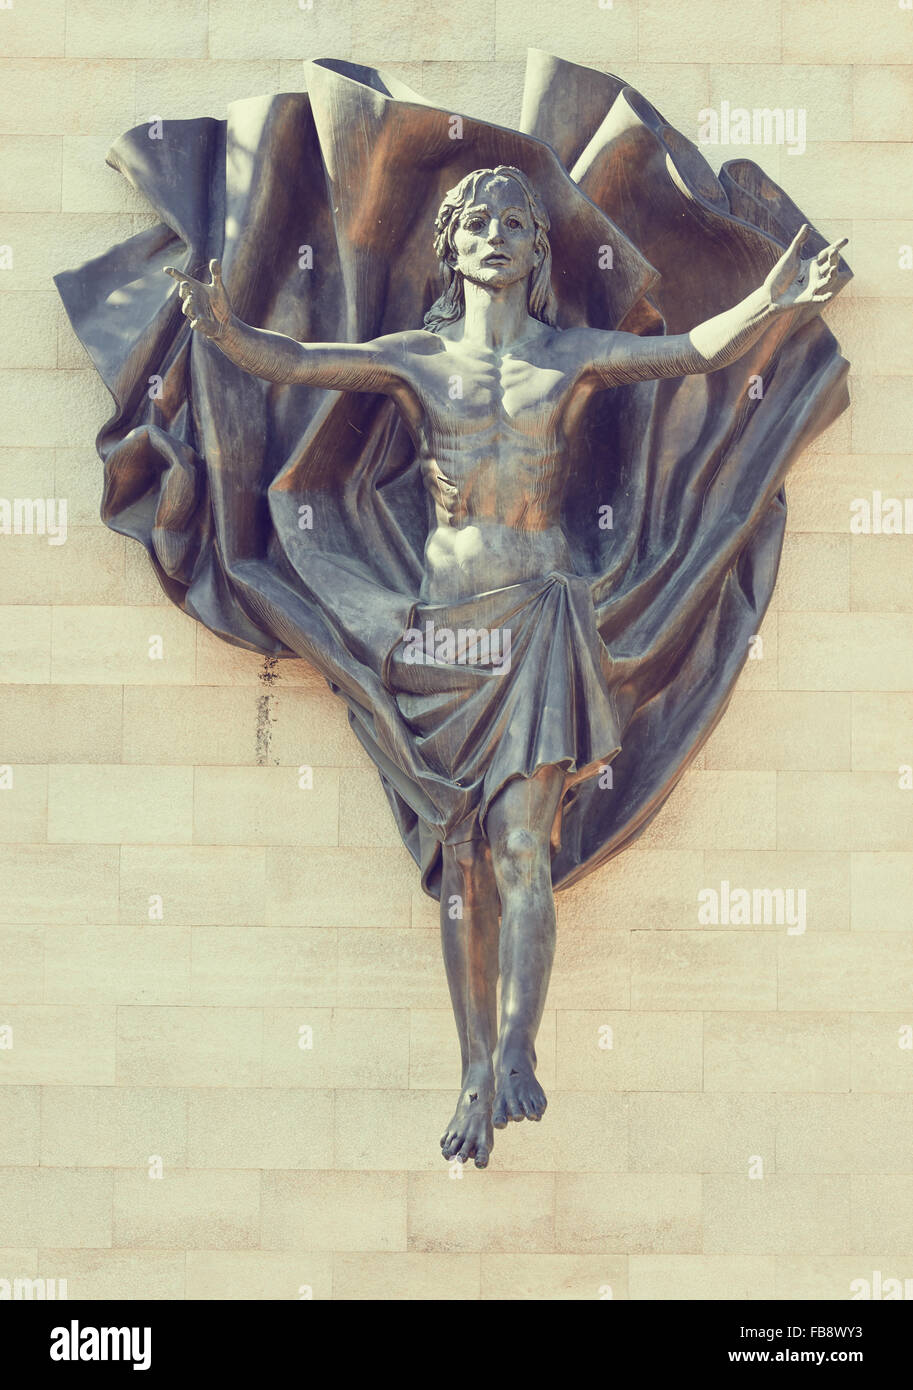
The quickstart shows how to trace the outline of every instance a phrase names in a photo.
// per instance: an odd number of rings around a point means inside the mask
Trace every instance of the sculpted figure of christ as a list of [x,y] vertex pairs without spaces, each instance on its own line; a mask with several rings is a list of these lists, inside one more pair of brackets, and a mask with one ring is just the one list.
[[[804,226],[759,288],[740,303],[683,334],[647,337],[583,327],[561,330],[555,324],[547,214],[526,177],[516,168],[474,170],[446,195],[435,224],[435,242],[446,287],[420,326],[361,343],[304,343],[242,323],[233,313],[217,261],[210,262],[208,283],[171,267],[190,324],[240,368],[272,382],[387,395],[393,399],[414,441],[434,516],[424,551],[423,602],[446,607],[546,576],[574,573],[562,519],[562,499],[573,439],[593,393],[632,382],[716,371],[746,352],[778,314],[801,304],[821,305],[831,297],[842,241],[803,261],[800,250],[809,230]],[[441,1141],[443,1157],[487,1166],[496,1129],[516,1120],[540,1121],[547,1101],[536,1075],[536,1041],[552,966],[556,931],[551,872],[551,833],[567,782],[567,761],[512,775],[498,788],[470,837],[443,842],[441,917],[443,953],[463,1061],[459,1099]]]

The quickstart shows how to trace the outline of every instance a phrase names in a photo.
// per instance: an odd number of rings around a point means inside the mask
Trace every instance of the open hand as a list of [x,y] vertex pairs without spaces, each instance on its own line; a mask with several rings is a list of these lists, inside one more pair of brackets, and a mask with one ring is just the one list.
[[218,339],[223,333],[232,317],[232,306],[222,281],[220,262],[216,258],[209,262],[210,283],[206,283],[170,266],[164,267],[164,271],[178,281],[183,314],[189,318],[191,328],[200,332],[206,337]]
[[826,247],[813,258],[802,260],[800,251],[810,231],[809,224],[803,224],[790,246],[770,272],[764,283],[776,308],[787,308],[808,303],[825,303],[833,296],[840,252],[847,243],[848,237]]

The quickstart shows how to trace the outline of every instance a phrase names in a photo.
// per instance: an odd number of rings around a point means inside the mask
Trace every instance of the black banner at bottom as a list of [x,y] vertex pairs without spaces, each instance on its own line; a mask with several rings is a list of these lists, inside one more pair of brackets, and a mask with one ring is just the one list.
[[[431,1311],[425,1303],[420,1320],[401,1324],[390,1303],[347,1306],[331,1302],[18,1302],[0,1303],[0,1342],[7,1374],[14,1364],[19,1377],[38,1371],[65,1385],[73,1376],[223,1374],[235,1380],[248,1371],[312,1374],[315,1355],[320,1354],[321,1376],[326,1374],[325,1357],[337,1360],[350,1376],[357,1367],[360,1347],[375,1370],[387,1358],[387,1374],[399,1375],[404,1351],[414,1372],[417,1355],[432,1353],[431,1373],[436,1375],[450,1345],[462,1356],[468,1339],[474,1342],[473,1358],[484,1355],[489,1336],[514,1349],[523,1308],[513,1305],[507,1326],[501,1317],[487,1329],[484,1302],[472,1316],[471,1327],[449,1307],[437,1351]],[[762,1372],[796,1366],[826,1373],[843,1366],[868,1374],[903,1366],[912,1330],[909,1310],[897,1302],[640,1302],[598,1301],[587,1318],[564,1309],[575,1325],[574,1358],[591,1335],[595,1354],[646,1373],[675,1371],[684,1374],[744,1368]],[[376,1320],[384,1321],[382,1338],[369,1335]]]

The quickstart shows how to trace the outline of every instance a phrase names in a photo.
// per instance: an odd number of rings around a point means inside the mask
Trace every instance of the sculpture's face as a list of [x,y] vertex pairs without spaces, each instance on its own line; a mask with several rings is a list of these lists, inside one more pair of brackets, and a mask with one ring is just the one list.
[[537,232],[524,190],[514,179],[502,174],[485,179],[477,186],[475,194],[462,211],[452,239],[456,255],[455,266],[467,281],[491,288],[502,288],[527,278],[541,260],[541,252],[536,250]]

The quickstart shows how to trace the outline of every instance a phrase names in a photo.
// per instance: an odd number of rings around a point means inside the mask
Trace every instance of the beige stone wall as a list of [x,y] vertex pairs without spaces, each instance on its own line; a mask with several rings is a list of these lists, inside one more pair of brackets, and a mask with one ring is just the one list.
[[[626,0],[472,6],[445,0],[187,0],[16,0],[0,6],[0,241],[14,261],[0,272],[0,497],[67,497],[70,537],[0,536],[0,763],[12,766],[0,799],[0,1028],[0,1140],[0,1275],[67,1278],[70,1297],[255,1297],[456,1298],[732,1297],[848,1297],[853,1278],[913,1277],[913,1053],[903,1045],[913,1021],[913,791],[901,789],[899,767],[913,762],[913,535],[851,535],[853,498],[913,495],[913,273],[901,250],[913,241],[913,12],[897,0]],[[757,158],[829,235],[850,234],[855,281],[827,315],[852,363],[852,407],[796,467],[783,565],[760,659],[749,663],[725,721],[658,820],[633,850],[561,898],[559,953],[539,1050],[551,1107],[542,1126],[516,1125],[498,1138],[491,1170],[452,1176],[436,1149],[458,1082],[455,1039],[438,951],[435,913],[394,830],[374,773],[321,680],[301,663],[284,664],[271,684],[260,660],[222,644],[164,602],[140,549],[98,522],[101,470],[91,442],[110,409],[105,391],[66,323],[49,278],[156,220],[102,158],[120,131],[148,118],[223,114],[227,100],[300,86],[302,57],[331,55],[389,67],[447,108],[515,123],[527,43],[625,75],[694,139],[700,108],[778,106],[807,111],[806,154],[771,148],[712,152]],[[726,879],[734,887],[806,888],[808,927],[699,925],[697,893]],[[315,767],[313,791],[298,790],[299,765]],[[152,635],[164,639],[164,660],[148,659]]]

